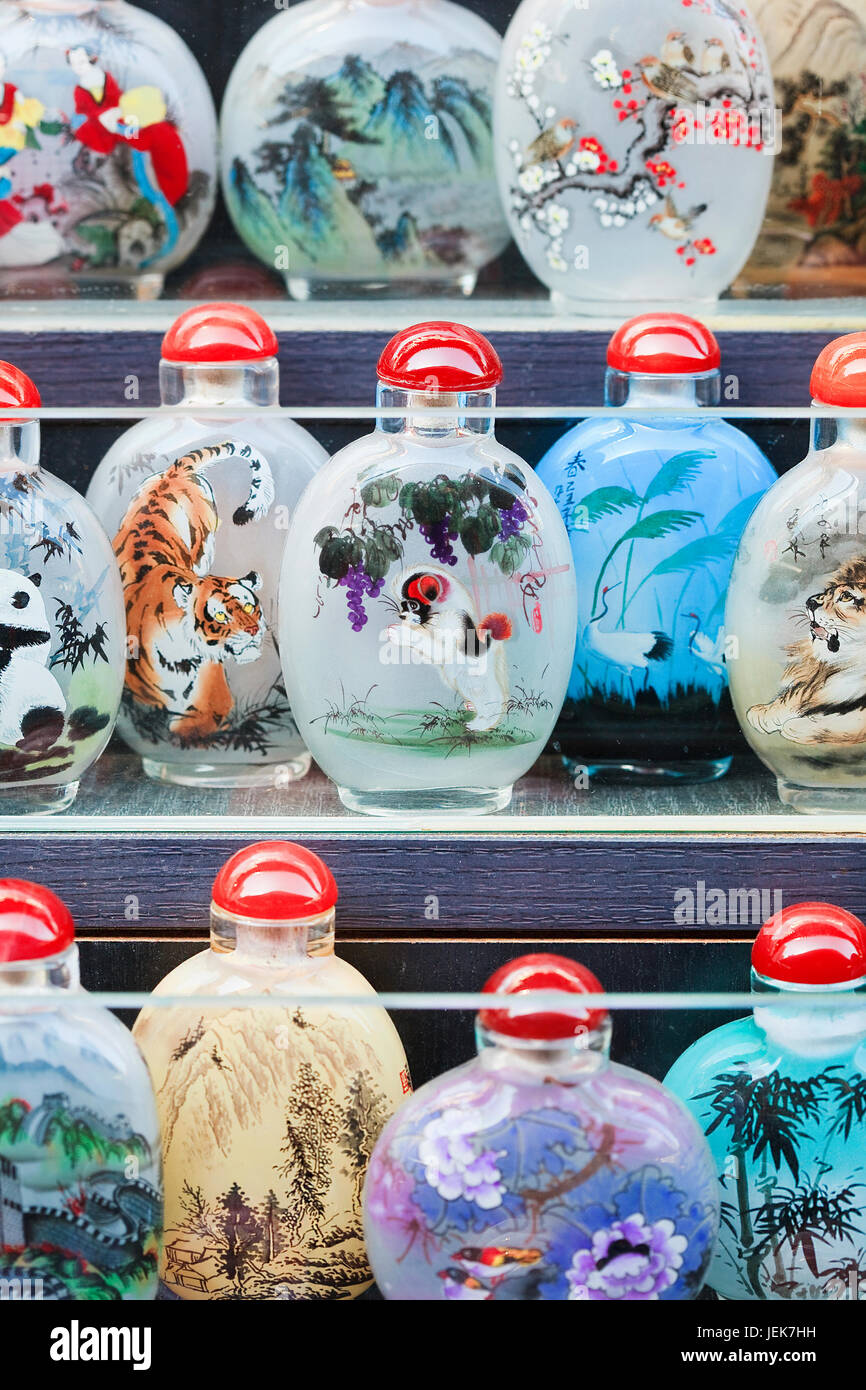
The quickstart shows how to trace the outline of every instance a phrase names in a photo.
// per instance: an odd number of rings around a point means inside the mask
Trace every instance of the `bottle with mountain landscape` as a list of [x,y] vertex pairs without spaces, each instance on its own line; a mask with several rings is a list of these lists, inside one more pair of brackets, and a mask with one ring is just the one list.
[[[156,996],[199,996],[202,1001],[143,1009],[133,1029],[153,1078],[163,1135],[166,1197],[166,1232],[162,1278],[167,1291],[183,1299],[343,1300],[358,1297],[372,1282],[361,1231],[361,1196],[370,1154],[382,1127],[411,1090],[406,1057],[394,1026],[365,977],[334,953],[336,883],[324,862],[303,846],[277,840],[240,849],[222,868],[212,890],[211,945],[171,971],[155,989]],[[273,1002],[244,1004],[266,994]]]
[[485,20],[448,0],[307,0],[273,17],[251,40],[236,63],[226,91],[221,118],[222,182],[228,208],[241,237],[262,260],[285,277],[290,295],[299,299],[357,294],[472,293],[478,271],[503,249],[508,239],[493,172],[492,93],[501,40]]
[[150,1300],[156,1298],[162,1218],[160,1139],[153,1093],[147,1069],[126,1027],[105,1008],[87,1002],[80,988],[74,925],[67,907],[48,890],[28,881],[0,879],[0,1287],[3,1299],[23,1301]]
[[731,646],[724,628],[725,595],[737,545],[750,515],[777,475],[751,438],[712,413],[702,418],[695,408],[720,404],[720,350],[714,335],[698,321],[680,314],[654,313],[631,319],[610,339],[605,403],[622,409],[578,424],[555,443],[538,465],[538,475],[552,493],[571,538],[579,596],[577,649],[556,739],[570,771],[634,781],[709,781],[727,771],[733,753],[742,745],[726,685]]

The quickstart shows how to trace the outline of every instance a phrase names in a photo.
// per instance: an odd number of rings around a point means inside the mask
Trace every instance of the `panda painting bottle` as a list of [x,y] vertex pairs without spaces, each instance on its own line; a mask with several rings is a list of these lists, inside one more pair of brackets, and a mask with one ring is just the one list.
[[[125,593],[129,651],[119,730],[150,776],[183,785],[232,786],[281,785],[305,774],[311,762],[286,697],[276,641],[278,579],[291,511],[326,453],[310,434],[292,421],[256,414],[256,408],[278,405],[278,340],[256,312],[234,303],[207,303],[185,311],[163,338],[160,383],[162,405],[196,408],[181,415],[166,411],[134,426],[112,446],[94,475],[87,495],[112,538]],[[213,407],[238,409],[236,414],[207,417]]]
[[82,775],[106,746],[115,722],[122,688],[125,651],[122,593],[107,535],[81,495],[39,466],[39,423],[28,414],[40,407],[40,397],[32,381],[13,365],[0,362],[0,815],[55,812],[67,808],[75,798]]
[[387,411],[374,431],[346,446],[317,474],[292,518],[281,580],[281,651],[289,694],[299,727],[318,764],[334,781],[347,808],[368,813],[485,813],[508,805],[514,784],[542,753],[564,698],[575,638],[576,600],[568,535],[550,496],[528,466],[496,440],[491,416],[503,366],[488,340],[458,323],[434,322],[412,326],[391,339],[378,360],[378,404]]

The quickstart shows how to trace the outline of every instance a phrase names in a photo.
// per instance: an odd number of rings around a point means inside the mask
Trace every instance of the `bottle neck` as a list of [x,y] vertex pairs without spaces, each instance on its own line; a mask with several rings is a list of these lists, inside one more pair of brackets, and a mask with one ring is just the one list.
[[[786,1002],[771,1009],[756,1004],[754,1011],[755,1023],[771,1043],[797,1055],[816,1058],[836,1055],[854,1049],[866,1039],[866,980],[817,987],[790,984],[771,980],[760,975],[753,969],[750,975],[753,993],[766,995]],[[836,993],[841,996],[839,1008],[809,1005],[815,996]],[[852,995],[863,995],[862,999],[852,1000]]]
[[77,945],[73,945],[65,951],[53,956],[31,962],[23,961],[0,963],[0,994],[3,998],[4,1006],[13,1005],[15,992],[55,992],[59,990],[73,992],[80,988],[79,958]]
[[463,439],[467,436],[492,436],[494,423],[492,414],[468,417],[464,414],[468,410],[492,411],[495,404],[495,389],[479,392],[445,392],[432,388],[428,391],[408,391],[380,382],[377,389],[377,406],[384,409],[404,410],[411,413],[401,416],[385,416],[377,418],[377,428],[391,434],[410,434],[425,440],[446,442],[450,439]]
[[518,1038],[494,1032],[476,1019],[476,1042],[481,1063],[485,1068],[498,1073],[518,1074],[526,1084],[542,1084],[549,1081],[574,1084],[580,1080],[597,1074],[608,1066],[612,1026],[609,1017],[601,1028],[566,1038],[553,1040]]
[[267,967],[279,967],[296,963],[306,958],[333,955],[336,916],[333,909],[323,914],[306,918],[278,921],[239,917],[221,910],[212,904],[210,933],[211,949],[221,955],[232,953],[239,960]]
[[[866,449],[866,417],[841,416],[836,418],[830,417],[820,417],[813,422],[812,433],[813,450],[821,451],[836,445],[848,446],[860,450]],[[819,406],[821,402],[813,401],[813,405]]]
[[690,408],[716,406],[721,401],[721,376],[718,370],[696,374],[651,374],[624,372],[614,368],[607,368],[605,380],[605,403],[610,406],[653,407],[669,408],[681,406]]
[[274,406],[279,404],[279,377],[276,357],[258,361],[238,363],[190,364],[161,361],[159,372],[161,403],[166,406],[187,405],[218,406]]
[[0,473],[16,473],[29,472],[38,468],[40,449],[40,430],[38,421],[8,421],[0,421]]

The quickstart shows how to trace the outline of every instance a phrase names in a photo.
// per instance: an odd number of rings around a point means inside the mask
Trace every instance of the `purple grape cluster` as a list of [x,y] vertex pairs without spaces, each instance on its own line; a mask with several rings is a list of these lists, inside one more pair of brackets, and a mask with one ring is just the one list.
[[499,510],[500,522],[500,531],[497,540],[504,542],[519,532],[523,524],[528,518],[528,513],[521,502],[515,500],[509,510]]
[[352,630],[359,633],[368,620],[363,601],[365,596],[374,599],[378,597],[384,585],[384,579],[372,580],[360,566],[352,566],[344,577],[337,582],[347,590],[347,603]]
[[431,554],[433,559],[450,566],[455,566],[458,562],[451,543],[458,535],[457,529],[453,529],[450,516],[446,515],[441,522],[433,524],[420,524],[419,528],[422,535],[431,549]]

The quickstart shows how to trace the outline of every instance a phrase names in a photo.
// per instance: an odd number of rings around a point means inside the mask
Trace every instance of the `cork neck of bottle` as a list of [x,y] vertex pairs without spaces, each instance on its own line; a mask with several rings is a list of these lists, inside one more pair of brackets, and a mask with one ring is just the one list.
[[335,928],[335,909],[315,916],[282,921],[241,917],[223,911],[212,904],[210,920],[210,944],[213,951],[221,955],[232,953],[237,959],[265,966],[284,966],[306,958],[332,955],[334,950]]
[[28,420],[8,420],[0,422],[0,473],[25,473],[35,471],[39,465],[40,443],[40,430],[38,421]]
[[418,440],[438,443],[459,442],[469,436],[490,436],[493,432],[494,421],[492,414],[466,416],[467,410],[492,411],[495,404],[495,388],[482,391],[461,392],[405,390],[380,382],[377,391],[377,406],[383,409],[394,409],[411,413],[395,416],[382,416],[377,419],[377,427],[392,435],[400,433],[415,436]]
[[611,1021],[608,1016],[600,1027],[564,1038],[546,1039],[517,1037],[497,1032],[476,1020],[476,1043],[481,1064],[486,1069],[497,1072],[520,1072],[528,1080],[542,1083],[548,1081],[573,1083],[596,1074],[608,1066],[612,1031]]
[[628,372],[608,367],[605,379],[605,403],[610,406],[651,407],[656,406],[666,409],[674,407],[700,408],[719,405],[721,398],[721,376],[718,369],[700,373],[677,373],[655,374]]
[[16,992],[29,994],[43,992],[53,994],[59,991],[74,992],[80,989],[79,955],[77,946],[73,945],[58,954],[31,961],[0,962],[0,995],[3,999],[3,1007],[14,1006]]
[[[858,1047],[866,1038],[866,979],[843,982],[839,984],[807,985],[776,981],[761,975],[753,968],[751,974],[751,985],[753,993],[786,1001],[771,1008],[762,1008],[758,1002],[754,1010],[755,1023],[771,1043],[795,1054],[807,1057],[831,1056]],[[838,1008],[823,1003],[819,1006],[811,1003],[817,996],[826,996],[839,993],[840,997]]]
[[[812,438],[814,450],[821,451],[837,445],[850,447],[862,451],[866,451],[866,413],[862,418],[848,415],[835,417],[823,416],[813,421]],[[821,402],[815,400],[812,405],[821,406]]]
[[279,378],[277,358],[267,358],[255,361],[204,364],[180,363],[161,360],[159,372],[161,403],[166,406],[187,405],[218,406],[231,405],[269,407],[279,404]]

